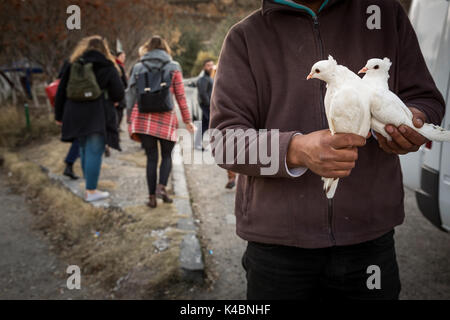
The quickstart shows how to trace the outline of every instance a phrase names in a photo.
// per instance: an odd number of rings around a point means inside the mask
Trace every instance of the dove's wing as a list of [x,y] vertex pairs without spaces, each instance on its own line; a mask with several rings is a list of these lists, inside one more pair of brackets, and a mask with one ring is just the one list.
[[373,117],[377,119],[380,123],[385,124],[391,124],[397,126],[404,124],[411,126],[412,124],[412,119],[413,115],[409,108],[403,103],[399,97],[392,92],[388,90],[374,90],[372,95],[371,102],[371,112]]
[[370,129],[370,107],[368,102],[364,95],[359,92],[358,88],[352,85],[345,85],[335,92],[332,98],[330,108],[330,121],[336,133],[354,133],[366,137]]

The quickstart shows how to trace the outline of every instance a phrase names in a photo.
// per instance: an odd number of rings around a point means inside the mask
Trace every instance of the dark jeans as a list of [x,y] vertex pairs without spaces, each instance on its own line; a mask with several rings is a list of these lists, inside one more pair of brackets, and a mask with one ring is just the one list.
[[[247,284],[247,298],[251,300],[267,299],[302,300],[311,299],[322,300],[362,299],[366,300],[387,299],[397,300],[401,289],[393,236],[394,230],[377,239],[359,244],[347,246],[338,246],[320,249],[309,249],[249,242],[245,253],[242,259],[242,264],[246,270]],[[367,281],[372,284],[374,272],[367,267],[377,265],[380,271],[380,289],[368,289]]]
[[210,114],[210,106],[200,105],[202,112],[202,138],[204,134],[209,128]]
[[65,163],[69,165],[73,165],[77,159],[80,155],[79,141],[76,138],[72,143],[65,160]]
[[172,151],[175,145],[175,142],[163,139],[161,139],[148,135],[140,134],[139,136],[141,140],[143,148],[144,148],[147,156],[147,180],[149,192],[150,195],[154,195],[156,192],[157,172],[158,158],[158,151],[157,142],[159,141],[161,152],[161,163],[160,168],[159,183],[166,186],[168,181],[172,165],[172,159],[171,157]]

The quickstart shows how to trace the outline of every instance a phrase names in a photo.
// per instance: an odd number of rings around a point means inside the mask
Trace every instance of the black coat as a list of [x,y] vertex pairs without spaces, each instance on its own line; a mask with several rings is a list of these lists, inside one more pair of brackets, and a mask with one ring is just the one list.
[[84,53],[83,57],[86,62],[92,62],[97,81],[101,89],[107,91],[107,99],[104,94],[96,100],[88,102],[76,102],[66,98],[66,91],[71,67],[65,68],[55,99],[55,119],[62,122],[62,141],[72,142],[75,139],[93,134],[101,134],[105,136],[106,144],[115,149],[120,150],[116,116],[114,102],[120,102],[124,97],[124,88],[118,72],[113,63],[105,57],[102,53],[92,50]]
[[[120,74],[123,85],[125,89],[128,87],[128,83],[125,71],[123,67],[119,64],[118,65],[121,71]],[[125,99],[122,99],[119,104],[116,108],[121,109],[125,109],[126,107]]]
[[203,76],[199,78],[197,82],[198,94],[198,101],[201,107],[205,108],[209,108],[210,106],[210,102],[213,86],[213,81],[209,74],[205,71]]

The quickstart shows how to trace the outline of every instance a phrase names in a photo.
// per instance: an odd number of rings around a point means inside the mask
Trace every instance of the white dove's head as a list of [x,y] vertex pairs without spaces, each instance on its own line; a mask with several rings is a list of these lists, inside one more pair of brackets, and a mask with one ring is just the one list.
[[374,74],[378,73],[379,74],[388,74],[390,68],[392,64],[390,60],[390,59],[385,57],[384,59],[375,58],[368,60],[366,66],[359,71],[358,73]]
[[317,62],[313,65],[310,73],[307,77],[307,80],[312,79],[319,79],[324,81],[327,82],[335,71],[337,64],[336,60],[330,55],[329,54],[328,60],[322,60]]

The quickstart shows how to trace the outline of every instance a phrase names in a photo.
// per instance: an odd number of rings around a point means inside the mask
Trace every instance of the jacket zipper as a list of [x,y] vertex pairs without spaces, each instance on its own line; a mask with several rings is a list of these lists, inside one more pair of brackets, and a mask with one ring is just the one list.
[[[332,226],[333,220],[333,212],[334,206],[333,199],[327,199],[328,203],[327,209],[328,217],[328,230],[332,242],[335,246],[336,242]],[[318,41],[319,46],[320,58],[321,60],[325,59],[324,54],[324,50],[321,36],[319,28],[319,23],[317,15],[312,15],[314,27],[314,31]],[[322,94],[323,92],[323,83],[321,80],[320,85],[320,91],[319,95],[320,95],[319,99],[320,103],[322,125],[325,129],[328,125],[326,117],[325,108]]]

